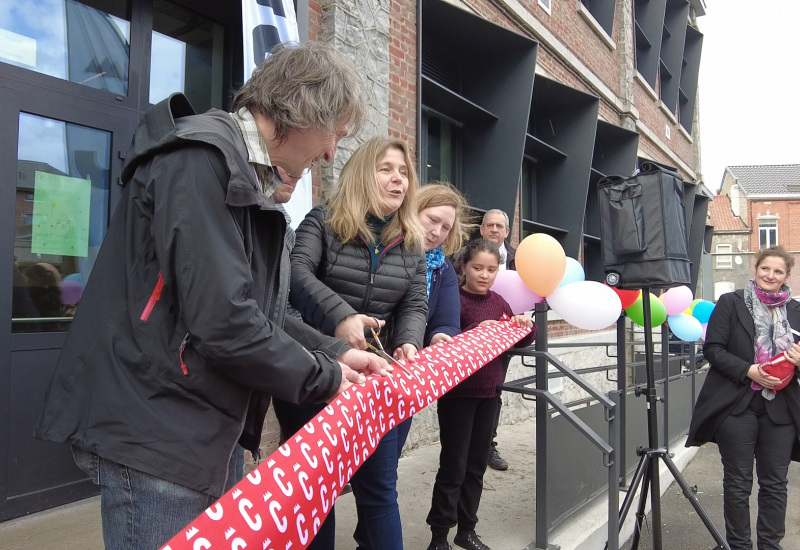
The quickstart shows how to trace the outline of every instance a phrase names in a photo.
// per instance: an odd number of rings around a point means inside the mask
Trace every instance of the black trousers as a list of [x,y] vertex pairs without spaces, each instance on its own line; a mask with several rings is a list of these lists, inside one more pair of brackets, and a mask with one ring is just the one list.
[[498,401],[494,398],[447,398],[439,400],[437,411],[440,428],[441,448],[439,466],[434,485],[430,510],[426,520],[434,536],[446,534],[450,528],[457,525],[459,531],[473,530],[478,522],[477,512],[479,507],[483,485],[483,478],[488,462],[492,431]]
[[[496,448],[497,444],[496,439],[497,435],[497,431],[499,424],[502,402],[502,392],[498,392],[497,401],[497,406],[491,440],[491,446]],[[512,356],[510,355],[505,355],[502,357],[503,365],[503,380],[505,380]]]
[[723,468],[724,511],[726,531],[726,538],[732,550],[752,550],[749,500],[753,483],[753,463],[755,459],[758,483],[757,550],[779,550],[785,533],[785,518],[787,502],[787,475],[794,443],[797,438],[797,431],[794,424],[774,424],[766,412],[764,400],[760,395],[755,395],[749,407],[742,414],[729,416],[722,422],[715,435],[721,457]]

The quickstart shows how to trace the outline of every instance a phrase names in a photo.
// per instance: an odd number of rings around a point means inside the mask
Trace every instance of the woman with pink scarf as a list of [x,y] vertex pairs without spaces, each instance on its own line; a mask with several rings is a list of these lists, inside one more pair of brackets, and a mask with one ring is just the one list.
[[784,388],[776,391],[782,380],[769,373],[768,361],[781,354],[793,365],[800,365],[800,347],[795,342],[792,329],[800,329],[800,303],[792,299],[786,280],[794,263],[793,257],[780,245],[763,249],[756,259],[755,276],[743,289],[721,295],[709,321],[703,352],[710,364],[709,372],[696,403],[686,446],[715,442],[719,448],[723,469],[724,509],[727,542],[732,550],[752,549],[749,501],[753,483],[753,464],[755,460],[758,483],[757,549],[762,550],[780,549],[785,532],[785,517],[787,498],[787,476],[790,460],[800,458],[792,452],[798,444],[798,428],[800,424],[800,386],[795,378]]

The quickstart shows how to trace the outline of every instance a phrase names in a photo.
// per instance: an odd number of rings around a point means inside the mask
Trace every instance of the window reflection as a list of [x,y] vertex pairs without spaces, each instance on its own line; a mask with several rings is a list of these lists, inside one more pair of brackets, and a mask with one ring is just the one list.
[[153,105],[175,92],[184,92],[197,112],[203,112],[213,107],[223,108],[223,92],[224,28],[210,20],[167,1],[155,0],[153,6],[153,22],[149,100]]
[[130,24],[128,20],[128,0],[98,0],[82,2],[67,0],[8,1],[4,0],[0,2],[2,13],[0,19],[0,61],[73,82],[122,95],[127,95],[129,58]]
[[108,220],[110,133],[24,113],[19,118],[18,168],[17,173],[13,275],[12,331],[17,332],[48,330],[65,330],[80,301],[84,283],[88,277],[105,234]]

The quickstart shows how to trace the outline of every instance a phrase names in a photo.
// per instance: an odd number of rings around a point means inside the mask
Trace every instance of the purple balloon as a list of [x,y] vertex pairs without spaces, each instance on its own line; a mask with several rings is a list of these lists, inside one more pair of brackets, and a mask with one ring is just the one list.
[[79,282],[72,280],[63,280],[60,285],[62,298],[62,303],[68,305],[76,305],[80,300],[82,295],[83,287]]
[[490,289],[502,296],[510,306],[514,314],[520,314],[533,308],[535,304],[543,301],[543,298],[529,288],[522,280],[517,272],[512,270],[502,270],[497,273],[495,281]]

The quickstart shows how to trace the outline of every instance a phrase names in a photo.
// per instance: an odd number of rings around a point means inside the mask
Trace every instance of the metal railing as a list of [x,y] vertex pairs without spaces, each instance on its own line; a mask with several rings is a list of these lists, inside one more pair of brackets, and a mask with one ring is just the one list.
[[[550,532],[565,516],[555,518],[550,490],[553,481],[548,463],[556,457],[551,456],[548,442],[551,426],[551,411],[560,416],[575,428],[579,434],[602,454],[602,464],[605,469],[604,481],[596,480],[608,497],[607,549],[619,549],[619,489],[625,489],[628,473],[626,420],[629,394],[640,395],[646,383],[636,383],[635,370],[645,362],[629,360],[629,356],[635,356],[635,347],[644,345],[644,341],[635,341],[636,332],[626,328],[625,317],[617,321],[615,342],[550,343],[548,339],[547,320],[548,305],[541,303],[536,305],[535,316],[538,332],[534,346],[529,348],[512,348],[509,353],[521,356],[523,365],[535,368],[535,374],[504,383],[501,388],[505,391],[521,394],[522,399],[535,399],[536,431],[536,486],[535,539],[528,548],[532,550],[545,550],[558,548],[549,544]],[[698,372],[696,358],[696,345],[692,343],[670,341],[668,328],[662,326],[661,343],[661,371],[664,375],[659,400],[664,407],[669,407],[671,382],[690,376],[690,406],[698,392],[695,377]],[[596,347],[606,346],[606,356],[617,360],[614,364],[572,369],[549,351],[553,348]],[[557,377],[567,378],[584,391],[590,397],[566,403],[548,390],[548,380]],[[605,428],[591,426],[574,411],[576,404],[588,405],[601,410]],[[584,375],[605,371],[607,379],[616,383],[616,390],[604,393],[585,380]],[[575,492],[566,512],[567,516],[587,503],[586,495],[579,495]],[[669,414],[664,414],[661,434],[665,447],[671,440]],[[670,355],[669,345],[680,346],[681,353]],[[560,497],[569,488],[561,484],[558,488]],[[608,376],[611,372],[616,372],[616,380]],[[688,421],[679,429],[684,432],[688,425]],[[534,358],[534,363],[526,362],[526,358]],[[633,379],[634,384],[628,385],[629,378]],[[616,355],[610,351],[616,347]]]

